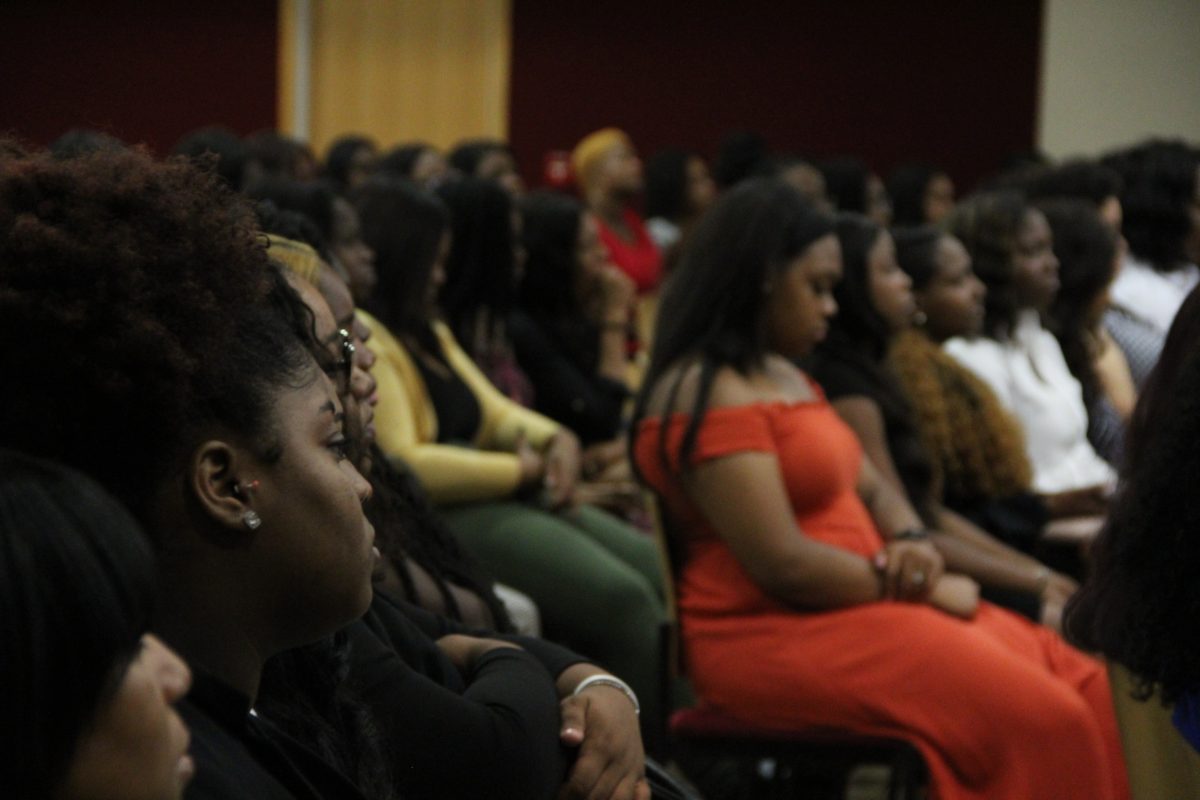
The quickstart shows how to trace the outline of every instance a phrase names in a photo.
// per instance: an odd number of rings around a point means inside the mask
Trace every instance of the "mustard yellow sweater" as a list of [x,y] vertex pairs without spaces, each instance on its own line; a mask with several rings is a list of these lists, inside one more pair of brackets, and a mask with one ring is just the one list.
[[482,421],[471,448],[437,443],[438,419],[421,373],[405,347],[378,321],[362,310],[357,312],[373,333],[368,345],[377,357],[372,373],[378,385],[378,404],[374,415],[378,444],[389,457],[400,459],[415,473],[435,503],[448,504],[502,499],[511,496],[520,485],[520,465],[514,449],[522,432],[532,448],[542,449],[560,428],[558,423],[516,404],[497,390],[458,344],[447,326],[437,321],[432,326],[451,368],[467,384],[479,403]]

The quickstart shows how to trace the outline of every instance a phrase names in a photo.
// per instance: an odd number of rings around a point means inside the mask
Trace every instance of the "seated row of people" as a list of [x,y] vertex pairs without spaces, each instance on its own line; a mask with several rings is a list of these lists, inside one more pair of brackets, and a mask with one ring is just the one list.
[[[93,503],[98,518],[47,517],[64,538],[92,526],[110,541],[75,546],[80,580],[97,571],[95,597],[75,581],[20,556],[8,588],[60,580],[9,619],[15,630],[52,612],[47,595],[80,592],[84,610],[68,611],[63,630],[112,631],[86,676],[97,685],[44,729],[45,707],[20,705],[30,756],[6,747],[4,791],[61,787],[61,775],[83,771],[77,796],[95,796],[96,786],[121,796],[178,797],[189,777],[189,797],[550,796],[560,792],[646,798],[634,693],[586,659],[538,639],[473,633],[392,599],[371,584],[379,559],[375,531],[362,512],[375,490],[350,459],[355,429],[369,427],[370,403],[361,401],[362,381],[334,311],[307,306],[273,265],[247,203],[183,163],[160,164],[133,152],[99,154],[56,162],[43,155],[7,158],[0,179],[0,278],[4,345],[0,363],[37,378],[11,387],[0,403],[5,447],[64,462],[89,475],[130,509],[136,524]],[[150,750],[101,724],[146,686],[161,691],[162,749]],[[39,659],[62,657],[39,634],[24,647],[7,640],[4,651],[31,659],[11,687],[30,703],[53,703],[51,695],[24,690],[49,675]],[[147,625],[187,661],[195,681],[187,696],[187,670],[153,643],[127,672],[122,668]],[[181,758],[182,733],[162,706],[173,701],[191,732],[190,758]],[[94,730],[107,772],[95,775],[88,731]],[[148,541],[158,558],[155,573],[138,550]],[[38,347],[20,346],[20,331],[38,330]],[[131,754],[146,757],[129,769],[117,757]],[[19,540],[5,524],[5,550]]]

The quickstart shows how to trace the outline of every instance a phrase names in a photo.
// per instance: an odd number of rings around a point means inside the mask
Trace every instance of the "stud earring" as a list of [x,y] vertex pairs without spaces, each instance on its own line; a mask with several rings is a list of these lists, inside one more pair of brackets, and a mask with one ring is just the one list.
[[914,312],[912,319],[913,324],[918,327],[923,327],[927,321],[927,315],[919,309]]
[[243,523],[248,530],[255,531],[262,525],[262,519],[254,510],[248,510],[243,515],[242,519]]

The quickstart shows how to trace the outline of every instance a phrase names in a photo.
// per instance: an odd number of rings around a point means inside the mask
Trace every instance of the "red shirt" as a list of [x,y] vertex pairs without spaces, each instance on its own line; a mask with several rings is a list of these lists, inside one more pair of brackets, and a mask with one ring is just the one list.
[[634,210],[628,208],[623,211],[624,222],[634,237],[634,242],[627,242],[606,225],[604,221],[597,217],[599,235],[613,263],[630,277],[635,283],[639,294],[644,294],[657,288],[662,276],[662,259],[661,254],[646,230],[641,218]]

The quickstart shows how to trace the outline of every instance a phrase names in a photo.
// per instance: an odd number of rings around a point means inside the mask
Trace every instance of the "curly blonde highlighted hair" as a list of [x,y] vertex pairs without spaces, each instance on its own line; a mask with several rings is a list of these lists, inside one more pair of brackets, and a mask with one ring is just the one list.
[[894,337],[888,356],[892,367],[912,406],[922,441],[933,465],[935,485],[939,493],[965,498],[996,498],[1029,491],[1032,475],[1019,423],[1004,409],[988,386],[959,364],[921,331],[911,330]]

